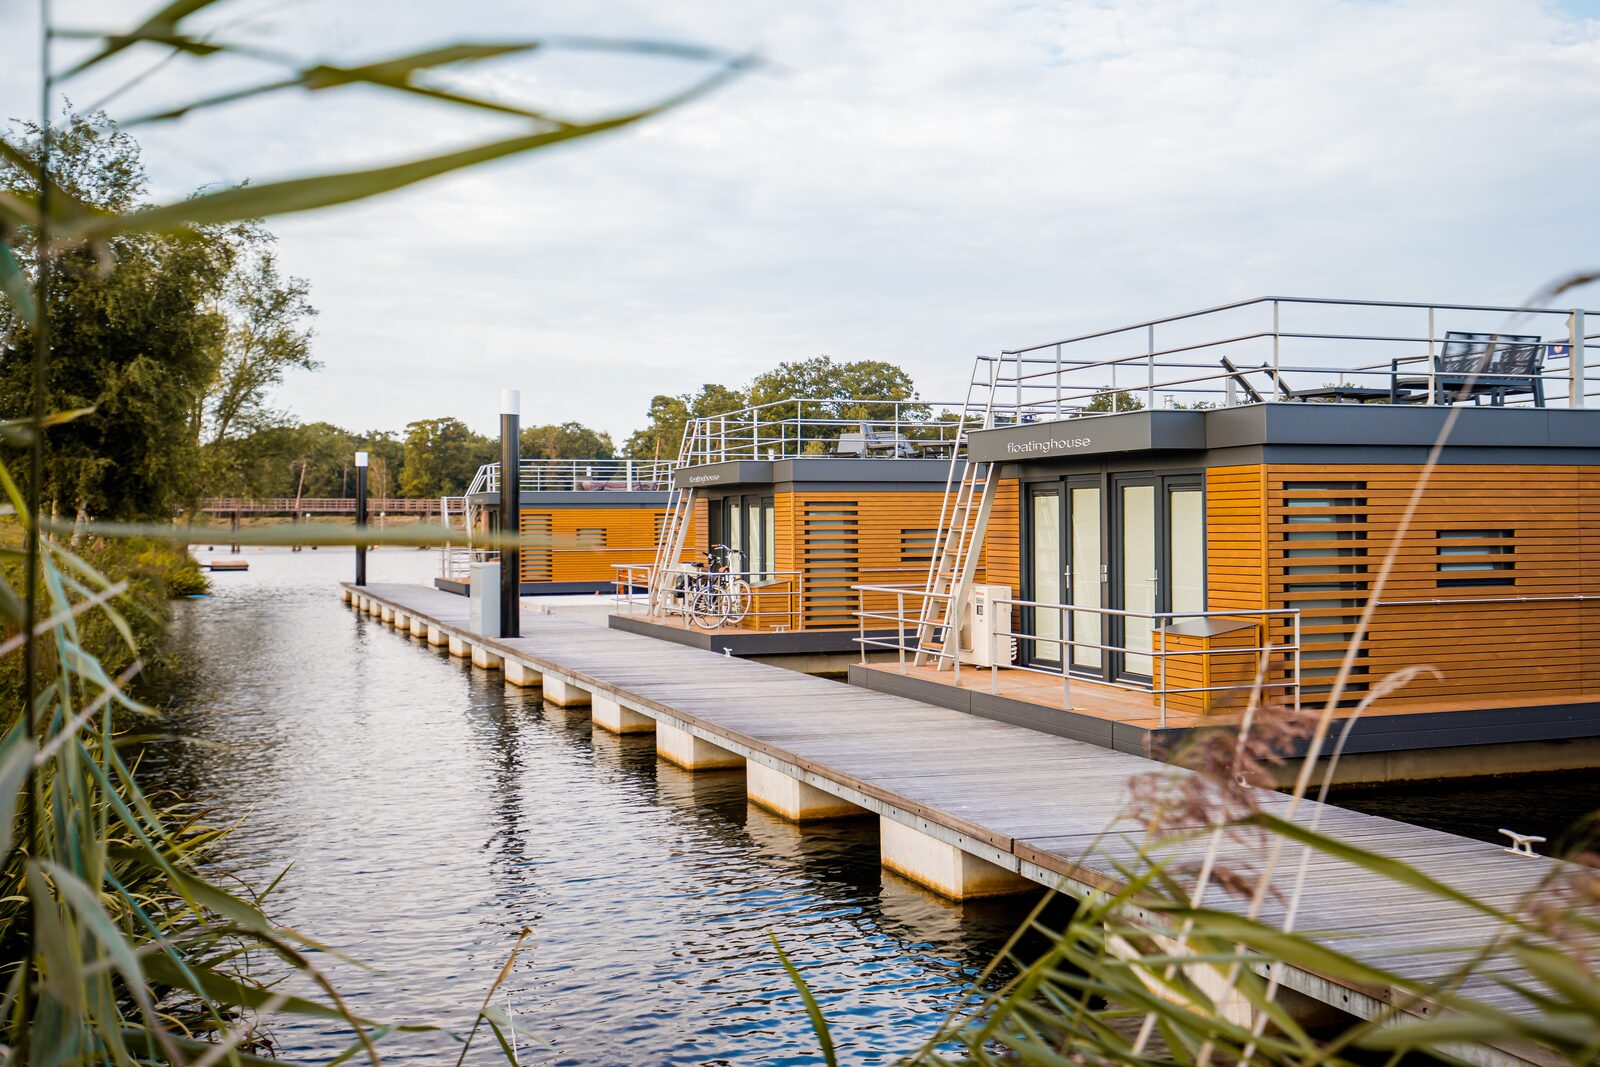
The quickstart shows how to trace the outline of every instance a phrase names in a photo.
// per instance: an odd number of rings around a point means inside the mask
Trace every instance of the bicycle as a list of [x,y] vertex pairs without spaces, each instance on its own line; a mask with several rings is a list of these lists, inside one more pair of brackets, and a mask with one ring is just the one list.
[[697,570],[683,576],[680,585],[680,592],[685,612],[693,624],[705,629],[714,629],[727,625],[736,625],[747,616],[752,602],[751,588],[746,580],[730,569],[731,557],[744,555],[726,545],[717,545],[703,553],[706,563],[697,565]]

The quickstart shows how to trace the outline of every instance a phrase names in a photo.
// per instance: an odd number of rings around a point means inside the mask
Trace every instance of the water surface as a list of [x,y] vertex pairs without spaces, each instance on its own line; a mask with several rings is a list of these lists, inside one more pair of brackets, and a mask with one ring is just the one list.
[[[522,1063],[820,1063],[803,1008],[770,947],[773,933],[803,970],[852,1062],[886,1062],[924,1037],[1026,914],[1027,899],[957,908],[879,868],[874,820],[854,820],[802,831],[746,803],[742,771],[690,775],[655,759],[652,739],[593,734],[586,715],[567,713],[340,605],[335,584],[352,572],[351,553],[248,551],[249,572],[214,575],[214,597],[179,604],[175,636],[185,662],[169,714],[175,734],[208,742],[166,748],[152,772],[239,824],[223,862],[261,883],[293,865],[270,904],[274,917],[380,969],[376,974],[325,961],[357,1009],[379,1019],[467,1023],[524,926],[531,931],[500,1001],[550,1046],[521,1050]],[[371,581],[428,581],[435,565],[432,553],[382,550],[370,556]],[[325,1058],[335,1047],[330,1029],[294,1024],[276,1029],[285,1057]],[[439,1062],[446,1046],[410,1038],[385,1046],[389,1062]]]
[[[370,972],[322,958],[356,1009],[376,1019],[466,1026],[523,928],[530,932],[499,1002],[548,1044],[519,1049],[522,1064],[820,1063],[804,1011],[769,942],[776,934],[822,1003],[848,1063],[886,1062],[916,1047],[1026,915],[1030,898],[956,907],[879,868],[875,821],[854,820],[801,830],[746,803],[742,771],[690,775],[656,759],[652,740],[593,733],[586,715],[565,712],[340,605],[336,585],[354,570],[350,551],[250,550],[248,572],[213,575],[214,597],[179,604],[174,633],[183,664],[168,715],[173,733],[192,742],[162,747],[150,772],[239,825],[221,862],[260,885],[290,867],[269,908],[275,917],[376,968]],[[1592,774],[1340,790],[1337,803],[1493,841],[1499,825],[1556,838],[1596,801]],[[385,549],[370,555],[371,580],[427,582],[435,569],[433,553]],[[283,1056],[325,1060],[339,1047],[333,1029],[300,1023],[276,1029]],[[443,1039],[409,1038],[384,1045],[392,1063],[453,1062],[455,1047]],[[487,1044],[471,1062],[500,1062]]]

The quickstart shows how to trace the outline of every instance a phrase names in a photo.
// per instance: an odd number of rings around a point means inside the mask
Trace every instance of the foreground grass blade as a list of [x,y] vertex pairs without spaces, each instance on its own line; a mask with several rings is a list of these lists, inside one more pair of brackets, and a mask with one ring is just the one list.
[[780,962],[803,1000],[812,1028],[817,1038],[822,1056],[827,1067],[837,1067],[837,1057],[829,1025],[820,1007],[801,974],[785,953],[775,934],[768,934]]

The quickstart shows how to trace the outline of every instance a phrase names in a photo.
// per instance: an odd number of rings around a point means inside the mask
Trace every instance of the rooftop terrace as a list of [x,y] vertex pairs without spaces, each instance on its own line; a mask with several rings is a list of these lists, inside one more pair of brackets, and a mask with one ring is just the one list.
[[1596,335],[1586,333],[1584,310],[1342,300],[1298,297],[1264,297],[1004,351],[977,359],[968,412],[990,403],[987,425],[1055,420],[1132,410],[1215,408],[1276,401],[1289,402],[1445,406],[1462,403],[1500,407],[1584,406],[1600,389],[1586,352],[1596,347]]

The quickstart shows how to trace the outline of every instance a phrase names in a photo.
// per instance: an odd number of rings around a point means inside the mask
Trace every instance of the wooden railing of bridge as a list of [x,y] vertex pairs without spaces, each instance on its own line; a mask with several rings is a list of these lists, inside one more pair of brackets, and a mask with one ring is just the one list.
[[[232,515],[279,514],[283,515],[354,514],[356,510],[356,498],[247,498],[219,497],[205,500],[199,509],[206,513]],[[438,498],[368,498],[368,516],[407,514],[430,516],[439,514],[440,504]]]

